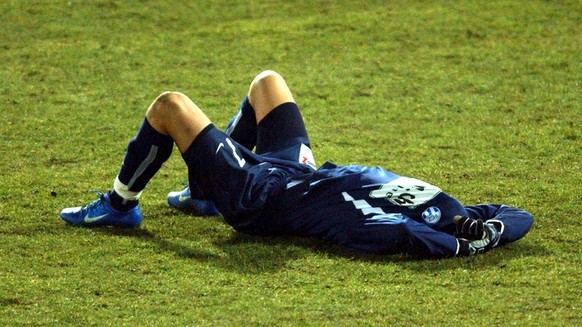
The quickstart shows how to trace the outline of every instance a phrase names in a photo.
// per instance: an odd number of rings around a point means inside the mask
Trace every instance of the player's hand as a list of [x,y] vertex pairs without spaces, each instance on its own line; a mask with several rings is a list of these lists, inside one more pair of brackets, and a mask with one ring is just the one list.
[[487,236],[486,235],[484,227],[484,223],[482,220],[470,218],[471,217],[456,215],[453,220],[456,226],[456,231],[455,236],[459,238],[463,238],[469,240],[480,240]]
[[[458,236],[459,246],[460,244],[459,255],[473,255],[486,252],[497,246],[501,240],[501,236],[504,231],[504,225],[502,221],[491,219],[484,223],[483,221],[460,216],[456,216],[454,220],[457,225],[457,232],[461,234],[465,233],[464,235]],[[471,234],[479,234],[476,230],[483,229],[482,237],[477,239],[470,240],[467,236]]]

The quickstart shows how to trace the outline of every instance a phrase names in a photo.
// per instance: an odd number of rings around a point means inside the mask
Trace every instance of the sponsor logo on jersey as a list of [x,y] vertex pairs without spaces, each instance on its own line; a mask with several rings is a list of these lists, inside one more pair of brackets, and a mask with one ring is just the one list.
[[432,206],[428,208],[422,213],[422,217],[424,221],[428,224],[433,225],[437,223],[440,220],[441,216],[441,212],[439,208],[437,207]]
[[437,187],[417,179],[405,177],[401,177],[382,185],[379,189],[370,192],[370,197],[375,199],[384,198],[394,204],[394,205],[414,208],[431,200],[439,194],[442,190]]

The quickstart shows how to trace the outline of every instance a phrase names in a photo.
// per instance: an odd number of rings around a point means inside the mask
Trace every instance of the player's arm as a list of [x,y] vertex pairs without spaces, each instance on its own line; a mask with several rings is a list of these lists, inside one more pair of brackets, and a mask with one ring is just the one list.
[[504,205],[484,204],[465,207],[470,218],[481,220],[485,222],[489,220],[497,220],[502,222],[504,226],[504,231],[501,236],[499,244],[503,244],[516,241],[526,235],[533,223],[533,216],[526,211],[521,209]]

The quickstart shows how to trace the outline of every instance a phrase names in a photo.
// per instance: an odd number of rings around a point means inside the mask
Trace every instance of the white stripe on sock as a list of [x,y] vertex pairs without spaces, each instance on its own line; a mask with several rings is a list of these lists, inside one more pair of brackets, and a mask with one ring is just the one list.
[[155,159],[158,151],[158,147],[154,145],[152,145],[148,154],[148,155],[140,165],[135,172],[128,184],[128,187],[131,187],[140,176],[145,172],[147,168]]

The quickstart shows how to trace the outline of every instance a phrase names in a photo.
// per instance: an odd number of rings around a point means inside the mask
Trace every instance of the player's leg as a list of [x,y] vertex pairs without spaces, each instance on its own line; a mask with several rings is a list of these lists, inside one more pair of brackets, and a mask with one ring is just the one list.
[[271,70],[267,70],[262,72],[255,77],[251,83],[249,90],[248,96],[250,103],[254,109],[257,123],[260,123],[266,115],[283,103],[291,102],[295,102],[290,89],[281,75]]
[[190,185],[197,185],[204,193],[208,200],[212,201],[220,211],[226,222],[238,231],[253,234],[268,235],[272,233],[271,228],[264,221],[263,209],[268,197],[274,189],[285,183],[287,175],[278,169],[274,169],[274,164],[262,156],[256,154],[234,141],[225,133],[210,125],[201,132],[188,149],[182,156],[188,167]]
[[[225,132],[232,140],[250,150],[257,146],[256,150],[257,154],[267,154],[273,157],[295,161],[300,161],[305,164],[315,167],[313,156],[309,146],[309,141],[303,120],[289,88],[282,76],[273,71],[264,71],[256,76],[250,84],[248,93],[243,100],[238,112],[228,125]],[[191,180],[190,185],[182,190],[169,193],[167,199],[170,206],[186,213],[197,215],[216,215],[218,211],[196,183]]]
[[289,88],[282,77],[274,71],[264,71],[255,77],[251,83],[247,94],[243,100],[236,115],[231,119],[226,128],[225,133],[233,140],[252,151],[257,142],[257,124],[270,112],[281,104],[294,101],[293,97]]
[[[188,214],[199,216],[211,216],[220,214],[213,201],[209,200],[207,196],[195,181],[190,181],[187,186],[180,190],[169,192],[167,196],[167,201],[169,206]],[[231,139],[244,147],[252,151],[256,144],[257,132],[257,127],[254,109],[252,107],[247,95],[243,100],[236,115],[231,119],[227,125],[225,132]]]
[[[257,133],[258,127],[266,116],[283,105],[292,106],[296,106],[293,96],[287,84],[281,75],[273,71],[268,70],[262,72],[255,77],[249,86],[249,90],[242,102],[239,110],[237,114],[229,123],[225,132],[235,141],[251,150],[257,145]],[[300,113],[289,117],[285,123],[289,123],[289,119],[300,126],[299,130],[296,134],[307,135]],[[277,138],[286,138],[285,132]],[[258,149],[258,153],[265,152],[264,149]]]
[[177,92],[165,92],[158,97],[149,108],[146,114],[146,118],[152,126],[159,134],[171,137],[177,146],[181,153],[185,152],[193,141],[204,128],[211,124],[210,120],[195,103],[184,94]]
[[229,122],[224,132],[233,140],[250,150],[253,150],[256,144],[257,130],[257,124],[254,109],[250,103],[248,95],[246,95],[240,105],[236,114]]
[[[186,213],[198,216],[217,215],[219,213],[216,207],[195,181],[190,181],[186,187],[179,191],[173,191],[168,194],[167,199],[169,206]],[[239,109],[234,117],[228,122],[225,132],[232,140],[248,149],[252,151],[256,145],[257,139],[257,123],[255,111],[249,100],[249,93],[247,93],[240,105]]]
[[300,163],[315,169],[315,161],[310,146],[309,138],[301,112],[293,97],[291,91],[282,76],[273,71],[265,71],[258,75],[251,84],[249,92],[249,100],[255,110],[257,121],[257,138],[256,153],[266,156]]
[[187,97],[181,93],[167,92],[160,95],[151,105],[147,111],[146,116],[137,134],[130,142],[122,165],[114,183],[112,191],[100,196],[98,200],[87,206],[63,209],[60,216],[66,221],[72,224],[86,226],[109,225],[128,227],[138,226],[142,219],[139,211],[138,202],[142,192],[149,181],[156,173],[171,154],[174,142],[182,153],[187,149],[200,132],[209,125],[210,121],[198,107]]

